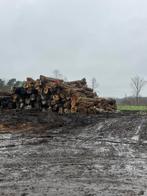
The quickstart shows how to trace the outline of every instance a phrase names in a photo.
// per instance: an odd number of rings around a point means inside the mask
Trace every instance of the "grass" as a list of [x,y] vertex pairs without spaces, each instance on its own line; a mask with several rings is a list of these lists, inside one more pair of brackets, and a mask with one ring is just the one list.
[[146,111],[147,113],[147,106],[137,106],[123,105],[117,105],[117,109],[121,111]]

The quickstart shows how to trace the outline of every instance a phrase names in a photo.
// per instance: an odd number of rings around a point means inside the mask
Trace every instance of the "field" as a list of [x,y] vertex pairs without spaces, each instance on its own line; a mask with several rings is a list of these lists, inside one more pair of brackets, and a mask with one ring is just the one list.
[[124,105],[117,105],[117,109],[121,111],[143,111],[147,112],[147,106],[138,106]]
[[25,111],[8,111],[0,113],[0,189],[0,195],[5,196],[57,196],[59,195],[68,196],[131,196],[146,195],[147,185],[147,114],[134,112],[106,114],[101,114],[93,116],[79,115],[69,115],[61,116],[51,113],[44,112],[40,113]]

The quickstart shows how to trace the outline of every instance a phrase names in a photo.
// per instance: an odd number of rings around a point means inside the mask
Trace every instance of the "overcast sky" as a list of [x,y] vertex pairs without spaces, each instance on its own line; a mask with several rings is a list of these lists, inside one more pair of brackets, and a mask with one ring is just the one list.
[[[24,80],[27,75],[36,78],[41,74],[48,75],[52,75],[53,70],[57,69],[70,80],[80,79],[84,77],[90,82],[91,78],[95,77],[99,84],[100,95],[110,97],[122,97],[126,94],[131,96],[130,82],[130,78],[138,75],[147,80],[147,0],[0,0],[0,77],[6,79],[14,77],[18,79]],[[147,85],[142,92],[142,95],[147,96]]]

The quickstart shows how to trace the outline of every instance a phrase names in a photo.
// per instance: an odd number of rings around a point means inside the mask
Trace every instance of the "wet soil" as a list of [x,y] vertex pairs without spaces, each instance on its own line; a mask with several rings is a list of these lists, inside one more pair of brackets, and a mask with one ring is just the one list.
[[101,114],[96,116],[76,115],[57,116],[56,114],[47,112],[41,113],[34,111],[0,111],[0,195],[7,196],[67,196],[128,196],[147,195],[147,115],[138,113],[125,113]]

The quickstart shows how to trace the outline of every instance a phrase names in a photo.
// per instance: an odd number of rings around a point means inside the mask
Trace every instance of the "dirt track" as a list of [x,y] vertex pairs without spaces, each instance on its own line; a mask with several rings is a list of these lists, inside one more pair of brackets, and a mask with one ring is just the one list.
[[94,117],[78,116],[77,115],[62,117],[46,113],[39,114],[34,112],[4,112],[0,114],[0,128],[1,132],[0,137],[0,195],[28,196],[43,196],[47,195],[52,196],[97,196],[101,195],[106,196],[118,196],[122,195],[129,196],[146,195],[147,185],[147,116],[139,114],[126,114],[102,115]]

